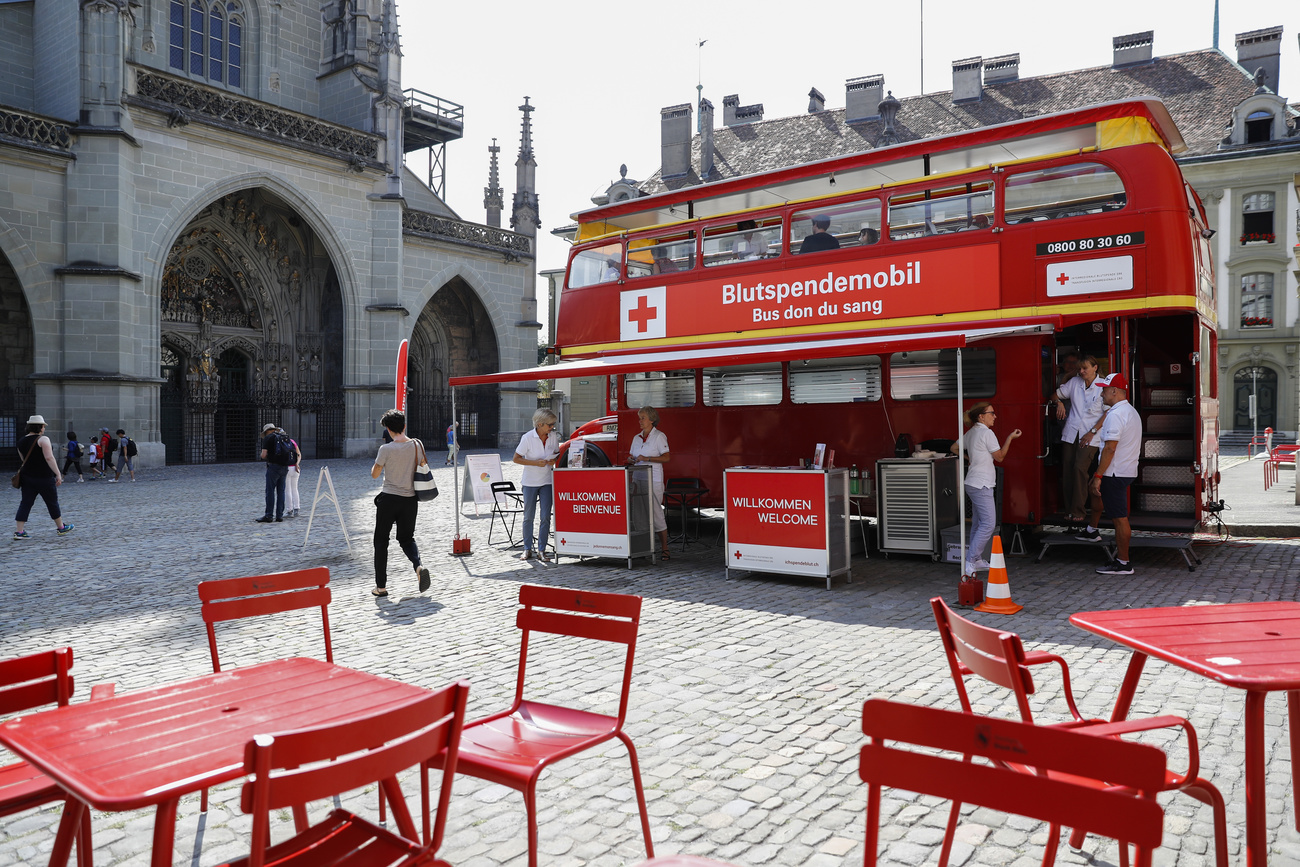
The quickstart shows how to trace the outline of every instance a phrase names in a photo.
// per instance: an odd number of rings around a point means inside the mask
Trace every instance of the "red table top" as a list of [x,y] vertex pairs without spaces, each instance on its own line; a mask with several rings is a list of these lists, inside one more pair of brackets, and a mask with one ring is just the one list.
[[0,726],[0,742],[96,809],[118,811],[150,806],[241,776],[245,745],[253,736],[320,725],[405,702],[425,692],[422,688],[313,659],[292,658],[236,669],[100,701],[84,702],[16,718]]
[[1255,691],[1300,690],[1300,602],[1261,602],[1085,612],[1073,614],[1069,620],[1076,626],[1231,687]]

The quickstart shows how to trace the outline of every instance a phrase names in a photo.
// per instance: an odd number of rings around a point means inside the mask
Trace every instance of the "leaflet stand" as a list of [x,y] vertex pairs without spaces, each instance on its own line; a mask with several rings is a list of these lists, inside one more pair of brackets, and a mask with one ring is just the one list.
[[[350,539],[339,501],[327,466],[322,466],[318,478],[316,490],[313,499],[303,545],[304,552],[308,542],[317,504],[323,500],[333,503],[340,522],[341,527],[349,552],[352,553]],[[320,486],[323,480],[328,486],[328,491],[323,493]]]
[[496,502],[490,487],[492,483],[504,481],[500,457],[495,454],[474,454],[466,456],[459,508],[463,510],[463,504],[467,502],[473,503],[477,517],[479,505],[491,507]]

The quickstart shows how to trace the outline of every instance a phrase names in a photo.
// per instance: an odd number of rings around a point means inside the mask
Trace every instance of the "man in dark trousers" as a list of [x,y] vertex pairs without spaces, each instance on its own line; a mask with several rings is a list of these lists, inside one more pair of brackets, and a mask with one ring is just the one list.
[[255,520],[260,523],[282,522],[285,505],[286,481],[289,463],[278,463],[276,456],[276,443],[279,430],[275,423],[264,424],[260,456],[266,463],[265,494],[265,504],[264,515]]

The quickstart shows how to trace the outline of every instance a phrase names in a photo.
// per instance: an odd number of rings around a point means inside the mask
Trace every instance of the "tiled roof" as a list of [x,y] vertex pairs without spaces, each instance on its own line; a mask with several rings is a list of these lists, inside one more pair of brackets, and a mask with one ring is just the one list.
[[[1156,96],[1164,102],[1189,148],[1182,157],[1213,153],[1227,133],[1233,107],[1254,93],[1256,84],[1242,68],[1216,48],[1154,58],[1152,62],[1117,68],[1108,66],[984,84],[981,100],[953,104],[951,91],[902,98],[894,127],[900,141],[911,141],[1096,104],[1136,97]],[[729,178],[869,150],[879,141],[884,125],[879,119],[846,124],[844,108],[714,129],[716,179]],[[664,182],[658,172],[640,185],[644,193],[651,194],[699,183],[700,137],[693,138],[691,174]]]

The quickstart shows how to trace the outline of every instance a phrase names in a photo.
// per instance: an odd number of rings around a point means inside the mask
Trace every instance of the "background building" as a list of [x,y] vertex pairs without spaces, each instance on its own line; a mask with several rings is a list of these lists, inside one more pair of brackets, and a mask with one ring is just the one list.
[[[403,86],[395,0],[337,0],[299,5],[263,0],[41,0],[0,4],[0,173],[0,443],[8,443],[31,411],[44,414],[52,431],[123,427],[138,440],[141,464],[255,459],[259,428],[271,420],[295,435],[308,456],[361,455],[375,448],[378,416],[393,403],[395,351],[403,338],[411,338],[412,430],[436,443],[450,420],[447,377],[532,364],[536,354],[535,246],[536,196],[526,185],[516,192],[517,232],[463,221],[437,197],[447,143],[461,137],[463,111],[457,104]],[[536,395],[492,389],[458,395],[465,444],[495,447],[527,430]],[[404,166],[407,151],[428,151],[428,182]],[[521,164],[532,162],[527,105],[521,141]],[[521,183],[532,184],[532,170],[520,170]]]
[[[1021,78],[1019,54],[966,58],[952,62],[952,90],[895,99],[881,74],[846,80],[843,108],[827,108],[824,94],[812,87],[806,114],[765,121],[762,103],[742,105],[736,93],[722,98],[722,125],[715,128],[713,104],[700,99],[701,132],[697,134],[691,103],[661,110],[661,167],[650,179],[639,183],[623,177],[592,198],[598,204],[749,174],[1089,105],[1151,95],[1163,99],[1188,146],[1178,158],[1185,175],[1204,201],[1213,229],[1218,298],[1221,430],[1250,433],[1249,394],[1258,389],[1260,430],[1267,425],[1294,435],[1300,425],[1300,379],[1296,366],[1300,341],[1300,271],[1296,257],[1300,236],[1300,137],[1297,133],[1297,109],[1275,93],[1283,60],[1281,26],[1236,35],[1236,60],[1216,48],[1156,57],[1153,31],[1114,37],[1111,65]],[[576,382],[571,387],[574,407],[588,399]],[[601,396],[606,386],[598,381],[587,386]]]

